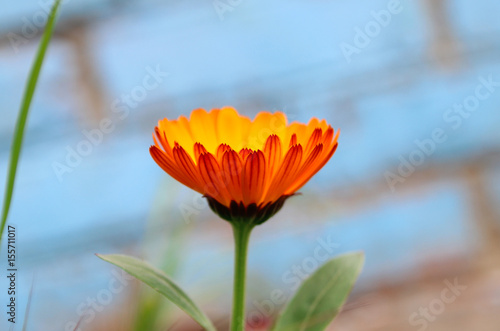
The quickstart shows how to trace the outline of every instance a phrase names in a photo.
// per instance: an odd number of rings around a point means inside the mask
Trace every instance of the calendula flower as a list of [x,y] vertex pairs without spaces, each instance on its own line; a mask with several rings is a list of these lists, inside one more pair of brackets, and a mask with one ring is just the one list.
[[275,214],[283,205],[286,199],[294,194],[327,163],[337,148],[338,133],[324,120],[312,119],[306,124],[296,122],[289,124],[285,115],[280,112],[273,113],[261,112],[253,119],[238,114],[234,108],[227,107],[220,109],[214,109],[209,112],[203,109],[194,110],[189,119],[181,115],[177,120],[164,119],[159,121],[153,135],[155,145],[149,149],[153,158],[160,167],[175,179],[206,197],[212,210],[223,218],[231,222],[242,221],[261,224]]

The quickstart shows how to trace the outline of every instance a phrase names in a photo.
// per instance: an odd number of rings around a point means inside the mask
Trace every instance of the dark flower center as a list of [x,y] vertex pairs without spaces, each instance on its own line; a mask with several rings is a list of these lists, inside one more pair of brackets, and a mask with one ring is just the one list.
[[291,195],[284,195],[274,202],[270,202],[266,204],[257,205],[255,202],[247,206],[241,202],[231,201],[230,206],[228,207],[222,204],[215,199],[207,195],[203,196],[207,199],[208,203],[213,212],[220,216],[222,218],[232,223],[235,222],[243,222],[258,225],[263,223],[276,214],[283,206],[285,202]]

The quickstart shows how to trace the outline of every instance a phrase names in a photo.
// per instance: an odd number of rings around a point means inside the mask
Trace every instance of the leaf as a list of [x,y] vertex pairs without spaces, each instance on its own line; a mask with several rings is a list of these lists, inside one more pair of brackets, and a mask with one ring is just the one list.
[[[146,288],[139,293],[138,303],[133,330],[135,331],[152,330],[158,330],[162,324],[171,319],[171,312],[173,305],[169,300],[163,300],[162,296],[150,288]],[[187,229],[183,224],[179,223],[178,225],[169,230],[169,240],[165,241],[165,248],[160,257],[164,257],[168,256],[168,259],[162,258],[163,264],[159,269],[165,273],[172,276],[177,273],[180,265],[181,257],[183,250],[181,249],[185,242],[184,237]],[[154,209],[152,213],[154,215],[159,214],[163,215],[164,204],[153,204]],[[155,218],[159,218],[153,216],[151,232],[158,230],[154,225]]]
[[184,311],[208,331],[216,331],[214,326],[208,318],[195,304],[180,287],[173,282],[166,274],[159,270],[142,261],[132,257],[124,255],[101,255],[97,254],[97,256],[103,260],[113,264],[117,266],[136,278],[140,280],[164,296]]
[[25,128],[31,104],[47,49],[53,33],[57,14],[61,0],[56,0],[53,6],[41,41],[26,85],[17,120],[11,147],[11,151],[9,164],[9,168],[7,176],[7,183],[5,189],[5,194],[3,204],[0,230],[0,244],[2,239],[2,235],[7,221],[8,216],[13,193],[18,163],[23,141]]
[[274,331],[317,331],[324,330],[337,315],[345,302],[362,268],[364,261],[364,253],[351,253],[343,255],[331,260],[318,269],[315,273],[305,280],[298,291],[293,298],[288,304],[275,324]]

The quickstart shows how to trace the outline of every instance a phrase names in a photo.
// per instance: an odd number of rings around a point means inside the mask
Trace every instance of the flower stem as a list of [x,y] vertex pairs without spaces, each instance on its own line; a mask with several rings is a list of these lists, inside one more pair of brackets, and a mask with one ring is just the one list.
[[246,273],[246,268],[248,245],[251,232],[253,228],[253,225],[242,222],[233,222],[232,224],[235,244],[235,255],[234,276],[233,299],[233,307],[232,316],[231,331],[244,331],[245,323],[245,295]]

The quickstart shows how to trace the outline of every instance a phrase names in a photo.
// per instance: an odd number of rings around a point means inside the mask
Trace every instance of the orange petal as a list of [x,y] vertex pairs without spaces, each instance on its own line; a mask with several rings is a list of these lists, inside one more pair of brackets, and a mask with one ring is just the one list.
[[238,150],[244,147],[244,140],[247,141],[247,134],[251,122],[249,118],[239,115],[235,109],[231,107],[222,107],[218,115],[216,125],[218,132],[218,143],[221,143],[229,145],[234,149]]
[[201,143],[197,142],[194,146],[194,154],[195,158],[194,159],[195,161],[199,160],[200,155],[203,154],[207,153],[207,151],[203,145]]
[[217,149],[216,154],[216,160],[217,158],[218,162],[221,162],[223,154],[227,151],[232,149],[231,148],[229,145],[225,144],[221,144]]
[[198,186],[193,186],[192,181],[186,177],[184,173],[178,168],[174,160],[170,159],[170,157],[162,150],[155,146],[150,146],[150,153],[153,158],[158,165],[166,172],[175,179],[183,184],[196,191],[203,194],[203,193]]
[[160,146],[158,142],[158,139],[156,137],[156,129],[158,128],[155,128],[155,131],[152,135],[154,142],[154,143],[156,147],[160,148]]
[[264,149],[264,153],[267,165],[268,171],[268,177],[272,177],[277,170],[281,163],[282,153],[281,143],[280,138],[276,135],[271,135],[267,140]]
[[[296,181],[286,192],[286,194],[290,194],[296,192],[306,184],[329,160],[335,152],[338,146],[337,140],[339,136],[340,130],[334,135],[334,130],[329,126],[327,130],[324,134],[322,139],[323,141],[323,147],[321,152],[318,156],[314,157],[315,153],[314,150],[304,163],[304,164],[300,171],[299,177]],[[305,164],[309,162],[309,165]]]
[[238,202],[243,201],[242,186],[241,182],[242,172],[242,163],[239,154],[233,150],[229,150],[224,153],[221,164],[223,177],[224,177],[224,182],[232,199]]
[[307,158],[303,163],[300,168],[297,172],[297,176],[291,187],[289,187],[286,191],[287,194],[291,194],[295,192],[307,182],[311,178],[313,173],[315,169],[315,163],[320,163],[321,158],[324,147],[323,144],[318,144],[311,152],[307,157]]
[[327,130],[324,133],[322,139],[321,137],[321,142],[325,145],[329,145],[332,141],[334,133],[334,131],[332,127],[330,125]]
[[243,202],[246,204],[256,203],[258,204],[262,198],[262,194],[266,184],[265,182],[266,170],[265,158],[263,152],[259,150],[250,154],[247,158],[244,167],[242,174],[242,184]]
[[313,132],[307,144],[305,151],[305,155],[308,155],[320,142],[323,137],[323,133],[321,128],[316,128]]
[[[159,122],[159,128],[164,134],[168,133],[169,141],[176,141],[182,146],[193,146],[195,142],[192,136],[190,126],[188,119],[184,116],[180,116],[177,120],[171,120],[165,119]],[[195,156],[194,155],[192,150],[187,151],[191,156]]]
[[157,146],[160,147],[159,145],[162,145],[160,146],[164,148],[163,149],[168,155],[172,155],[172,150],[169,144],[166,136],[164,131],[161,131],[158,126],[156,127],[155,128],[155,134],[156,138],[154,139]]
[[289,149],[290,148],[293,146],[297,145],[297,135],[294,133],[291,137],[289,145]]
[[285,191],[295,179],[296,173],[299,168],[301,164],[302,156],[302,145],[295,145],[290,148],[287,153],[278,171],[272,180],[272,182],[266,195],[266,201],[276,201],[279,197],[283,195]]
[[253,152],[251,149],[247,148],[242,148],[244,149],[240,150],[239,154],[241,159],[243,163],[246,161],[247,156]]
[[[191,129],[193,136],[195,142],[199,142],[203,144],[210,152],[214,153],[219,143],[218,134],[216,124],[219,110],[213,110],[209,113],[204,109],[196,109],[191,113],[190,118],[190,123]],[[195,160],[198,160],[197,156]]]
[[209,153],[205,153],[200,155],[198,166],[202,180],[204,183],[203,190],[204,194],[206,194],[212,197],[220,202],[225,205],[229,205],[231,198],[228,193],[223,181],[222,176],[222,172],[219,165],[217,161],[213,155]]
[[337,130],[336,134],[333,129],[333,128],[330,127],[325,135],[324,141],[325,147],[326,145],[328,149],[329,148],[334,145],[337,144],[338,139],[340,134],[340,130]]
[[203,189],[200,185],[201,180],[199,174],[198,170],[192,159],[181,146],[176,146],[173,150],[174,159],[179,169],[184,175],[187,178],[191,181],[193,187],[197,187],[196,191],[200,191]]
[[293,135],[295,135],[295,139],[296,141],[294,145],[299,143],[304,146],[306,145],[307,141],[307,139],[305,139],[307,127],[304,123],[293,122],[287,129],[286,136],[283,142],[287,142],[291,141]]
[[287,190],[286,190],[285,194],[292,194],[297,191],[305,185],[318,171],[322,169],[324,165],[328,162],[335,152],[338,146],[337,142],[327,153],[325,156],[325,149],[320,157],[316,158],[315,162],[310,166],[305,175],[298,178],[296,182]]
[[281,140],[285,139],[285,135],[287,131],[287,119],[285,115],[281,112],[277,112],[273,114],[268,112],[260,112],[255,118],[251,125],[250,130],[248,134],[248,148],[255,150],[262,149],[267,139],[270,135],[275,134],[279,136]]

